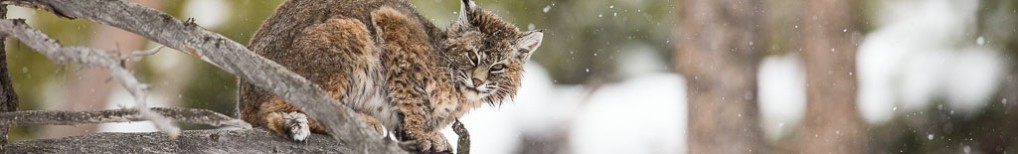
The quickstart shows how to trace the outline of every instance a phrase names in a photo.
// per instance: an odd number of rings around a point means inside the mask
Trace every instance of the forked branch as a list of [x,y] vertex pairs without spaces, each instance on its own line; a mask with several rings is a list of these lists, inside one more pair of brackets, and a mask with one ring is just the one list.
[[110,70],[113,77],[131,94],[135,97],[136,105],[139,112],[142,117],[151,121],[162,131],[168,133],[172,138],[179,134],[179,128],[173,126],[170,120],[156,113],[151,112],[148,108],[146,97],[147,93],[148,85],[140,83],[128,70],[121,65],[122,58],[112,55],[111,52],[89,48],[79,47],[63,47],[56,41],[41,32],[30,27],[21,19],[0,19],[0,33],[21,40],[26,45],[50,59],[58,63],[74,63],[96,67],[102,67]]

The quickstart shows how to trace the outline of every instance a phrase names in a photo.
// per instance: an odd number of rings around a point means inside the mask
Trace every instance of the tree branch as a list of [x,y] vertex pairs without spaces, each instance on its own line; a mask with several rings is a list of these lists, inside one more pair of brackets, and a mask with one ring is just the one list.
[[95,66],[104,67],[110,70],[114,78],[135,97],[137,106],[143,118],[151,120],[162,131],[166,132],[172,137],[179,134],[179,128],[172,125],[171,121],[160,115],[155,113],[149,112],[146,100],[148,85],[142,84],[125,68],[121,65],[121,58],[113,56],[109,52],[95,49],[79,47],[63,47],[58,43],[39,31],[31,28],[20,19],[0,19],[0,32],[18,39],[27,45],[50,59],[59,63],[63,63],[72,62],[90,66]]
[[[68,17],[85,19],[120,28],[140,35],[169,47],[174,48],[201,59],[261,88],[268,90],[282,97],[289,103],[296,106],[323,125],[329,133],[347,147],[367,153],[406,153],[395,144],[378,140],[376,133],[367,128],[365,123],[355,118],[354,112],[330,97],[318,86],[278,64],[253,53],[242,45],[192,24],[186,24],[162,12],[120,0],[36,0],[32,1],[20,0],[6,0],[4,4],[26,5],[33,7],[46,7],[50,9],[42,8]],[[19,30],[4,27],[3,32],[14,33]],[[60,57],[52,57],[61,62]],[[56,42],[42,42],[54,44]]]
[[[353,147],[337,146],[342,144],[325,135],[313,134],[308,138],[307,142],[301,143],[295,142],[279,137],[264,129],[242,129],[240,130],[185,130],[177,139],[170,139],[162,133],[101,133],[55,139],[42,139],[12,142],[8,147],[10,153],[351,153],[371,153],[350,149]],[[383,141],[379,137],[378,141]]]
[[470,140],[470,136],[467,130],[463,124],[457,119],[456,119],[452,126],[454,132],[459,136],[458,140],[457,149],[457,154],[469,154],[470,152],[470,146],[471,142]]
[[[21,111],[0,113],[0,125],[68,125],[91,124],[118,122],[142,121],[146,120],[138,110],[134,108],[128,109],[121,109],[94,111]],[[232,126],[243,128],[251,128],[251,125],[241,120],[232,118],[219,113],[204,109],[163,108],[154,106],[151,110],[161,115],[175,120],[181,122],[219,126],[223,125]]]
[[[11,79],[9,75],[7,66],[5,44],[6,36],[4,35],[0,35],[0,113],[12,111],[16,111],[18,107],[18,99],[16,93],[13,88]],[[0,125],[0,153],[7,153],[6,147],[8,140],[9,125]],[[6,19],[6,15],[7,11],[6,5],[0,4],[0,19]]]

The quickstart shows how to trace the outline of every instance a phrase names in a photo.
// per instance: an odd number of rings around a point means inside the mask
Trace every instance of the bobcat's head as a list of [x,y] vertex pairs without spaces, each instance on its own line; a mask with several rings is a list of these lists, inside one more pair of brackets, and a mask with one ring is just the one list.
[[447,39],[442,42],[445,52],[455,69],[454,80],[456,80],[457,86],[464,96],[473,101],[482,101],[492,104],[499,103],[507,97],[514,97],[517,89],[519,88],[525,63],[542,42],[543,34],[542,30],[521,32],[516,26],[503,20],[499,17],[492,13],[481,9],[471,0],[461,0],[461,7],[460,16],[447,30]]

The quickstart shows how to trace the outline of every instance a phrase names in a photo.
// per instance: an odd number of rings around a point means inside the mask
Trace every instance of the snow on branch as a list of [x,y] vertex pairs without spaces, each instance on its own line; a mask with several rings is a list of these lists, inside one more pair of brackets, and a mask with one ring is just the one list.
[[278,136],[264,129],[242,129],[238,130],[185,130],[177,139],[171,139],[161,133],[101,133],[55,139],[41,139],[13,142],[7,146],[7,152],[12,153],[179,153],[192,154],[215,153],[233,154],[262,153],[341,153],[345,154],[370,153],[351,149],[349,146],[336,146],[342,144],[325,135],[313,134],[304,143],[294,142]]
[[[10,126],[19,125],[66,125],[95,124],[117,122],[145,121],[142,115],[136,108],[129,108],[127,109],[121,109],[94,111],[20,111],[0,113],[0,125],[6,125]],[[204,109],[192,109],[154,107],[150,109],[156,113],[180,122],[199,124],[204,124],[214,126],[220,126],[224,125],[242,128],[251,128],[251,125],[241,120],[208,110]]]

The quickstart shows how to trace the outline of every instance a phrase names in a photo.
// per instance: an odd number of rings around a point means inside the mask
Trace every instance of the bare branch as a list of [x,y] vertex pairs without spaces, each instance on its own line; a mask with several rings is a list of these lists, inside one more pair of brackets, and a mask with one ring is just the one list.
[[217,34],[206,30],[193,24],[189,25],[162,12],[120,0],[94,1],[68,0],[37,0],[25,2],[39,6],[50,7],[52,11],[72,17],[85,19],[120,28],[140,35],[169,47],[174,48],[201,59],[214,65],[254,85],[270,91],[283,98],[289,103],[294,105],[322,124],[333,137],[357,151],[365,153],[406,153],[392,142],[384,142],[378,139],[373,130],[368,128],[364,122],[356,118],[352,109],[341,104],[326,94],[320,87],[278,64],[262,57],[249,50],[242,45]]
[[456,119],[452,126],[454,132],[459,136],[457,146],[457,154],[469,154],[470,152],[470,146],[471,142],[470,140],[470,136],[467,130],[463,124],[457,119]]
[[[0,35],[0,112],[16,111],[18,107],[18,100],[17,95],[13,88],[11,79],[8,72],[7,57],[4,41],[6,40],[6,35]],[[0,125],[0,153],[7,153],[8,131],[9,125]],[[6,19],[7,10],[6,5],[0,4],[0,19]]]
[[148,85],[142,84],[126,69],[121,65],[118,57],[112,56],[110,52],[95,49],[79,47],[63,47],[57,42],[51,39],[40,31],[33,29],[19,19],[2,19],[0,22],[0,32],[20,40],[28,46],[52,60],[61,63],[73,62],[88,66],[104,67],[110,70],[113,77],[127,90],[135,97],[136,105],[143,117],[152,121],[161,130],[173,137],[179,134],[180,129],[172,125],[171,121],[160,115],[155,113],[149,112],[146,101]]
[[313,134],[303,143],[295,142],[287,140],[263,129],[243,129],[241,130],[186,130],[176,139],[170,139],[161,133],[101,133],[54,139],[43,139],[12,142],[8,147],[10,153],[161,153],[228,153],[341,153],[346,154],[369,153],[369,152],[356,151],[344,146],[337,146],[342,144],[325,135]]
[[[117,122],[145,121],[141,113],[135,108],[121,109],[94,111],[21,111],[0,113],[0,125],[66,125],[95,124]],[[223,125],[244,128],[251,128],[251,125],[238,119],[235,119],[219,113],[204,109],[194,109],[172,108],[153,107],[151,110],[163,116],[174,119],[179,122],[211,125],[212,126],[219,126]]]

